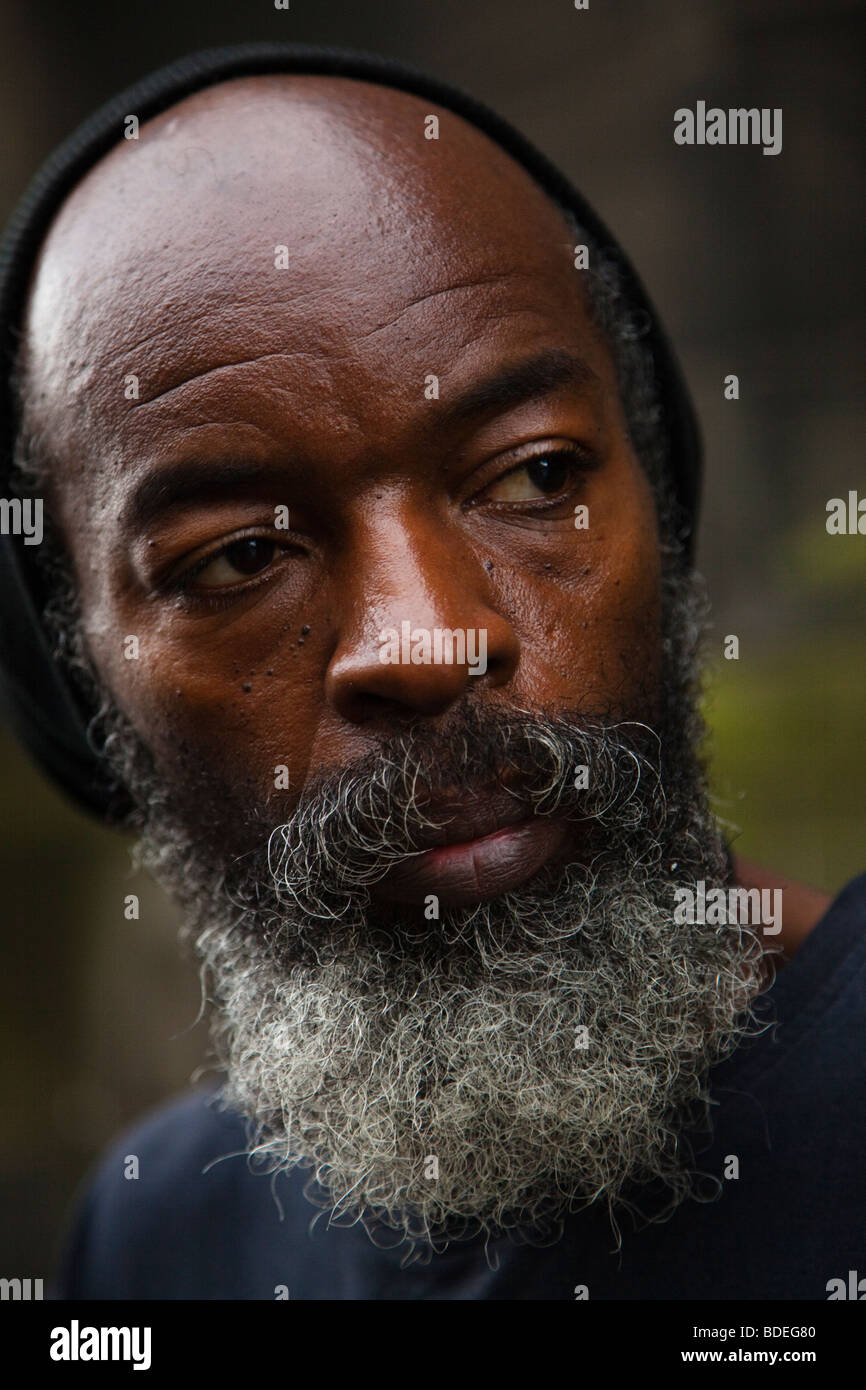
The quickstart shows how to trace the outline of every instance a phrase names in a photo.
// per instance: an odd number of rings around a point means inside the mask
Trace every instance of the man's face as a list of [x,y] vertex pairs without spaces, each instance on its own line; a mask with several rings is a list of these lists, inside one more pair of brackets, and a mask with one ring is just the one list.
[[[243,80],[194,96],[143,128],[139,142],[123,142],[68,200],[48,240],[31,303],[32,381],[56,462],[59,509],[78,572],[89,645],[103,676],[167,773],[224,812],[214,833],[239,837],[247,803],[269,797],[273,814],[291,810],[308,779],[339,769],[412,720],[438,721],[463,699],[485,708],[586,709],[651,720],[657,708],[659,657],[658,537],[651,489],[627,437],[610,353],[591,325],[567,228],[555,209],[509,157],[458,118],[442,112],[439,141],[424,139],[427,103],[372,84],[305,76]],[[382,633],[423,628],[486,634],[486,672],[471,675],[467,664],[383,662]],[[588,526],[576,526],[576,506],[588,507]],[[128,659],[130,634],[138,638],[139,659]]]
[[[238,81],[187,99],[109,155],[69,198],[48,236],[35,279],[27,327],[31,419],[53,459],[56,509],[77,573],[86,646],[110,708],[111,750],[143,810],[145,858],[184,905],[212,977],[228,1098],[255,1122],[255,1145],[279,1167],[312,1162],[327,1203],[425,1241],[522,1223],[538,1230],[575,1204],[654,1176],[683,1196],[673,1119],[703,1097],[706,1068],[734,1041],[757,976],[754,943],[740,934],[672,922],[673,887],[724,876],[724,857],[696,754],[690,587],[662,576],[653,493],[628,437],[611,355],[589,318],[566,223],[515,163],[460,119],[440,111],[439,141],[424,139],[426,102],[372,84],[296,76]],[[481,661],[436,659],[436,633],[462,636]]]

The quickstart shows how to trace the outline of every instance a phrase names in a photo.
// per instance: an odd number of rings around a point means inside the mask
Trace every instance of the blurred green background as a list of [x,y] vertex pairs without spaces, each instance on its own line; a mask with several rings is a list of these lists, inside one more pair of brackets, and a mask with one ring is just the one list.
[[833,893],[866,868],[864,797],[866,754],[863,726],[866,661],[862,624],[859,632],[836,632],[763,654],[748,665],[728,663],[717,674],[707,705],[713,736],[713,786],[717,815],[739,829],[734,848],[746,858]]
[[[578,13],[567,0],[413,3],[294,0],[288,13],[265,3],[88,4],[86,25],[75,7],[0,0],[0,116],[5,134],[0,209],[5,218],[40,160],[101,100],[145,72],[193,48],[252,38],[289,37],[391,53],[466,88],[507,116],[571,175],[627,247],[668,327],[695,395],[707,442],[707,478],[698,558],[715,604],[707,710],[713,732],[714,802],[744,855],[833,893],[866,867],[864,847],[866,538],[826,535],[826,501],[866,485],[862,431],[863,259],[863,4],[830,0],[622,0]],[[96,1155],[120,1128],[186,1084],[207,1055],[197,970],[176,949],[174,915],[155,887],[131,874],[126,844],[65,804],[0,729],[0,864],[4,907],[0,980],[0,1274],[49,1277],[67,1210]],[[721,106],[783,107],[784,151],[770,158],[753,149],[684,149],[672,143],[673,111],[700,98]],[[142,899],[139,921],[125,920],[122,900],[133,891]],[[739,374],[740,400],[724,401],[723,378]],[[739,661],[721,657],[728,633],[740,637]]]

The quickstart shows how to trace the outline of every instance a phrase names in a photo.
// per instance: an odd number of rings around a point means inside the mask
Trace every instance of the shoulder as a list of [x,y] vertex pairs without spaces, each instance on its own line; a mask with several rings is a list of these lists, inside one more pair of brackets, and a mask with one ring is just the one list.
[[866,1007],[866,872],[841,890],[766,992],[756,1000],[754,1012],[763,1029],[758,1036],[741,1045],[736,1054],[716,1072],[723,1076],[735,1071],[739,1081],[756,1080],[759,1073],[779,1104],[783,1096],[814,1112],[841,1108],[849,1110],[846,1126],[860,1127],[866,1142],[866,1055],[859,1044]]
[[167,1179],[172,1185],[200,1177],[205,1166],[244,1144],[245,1134],[242,1118],[217,1108],[216,1093],[206,1089],[198,1089],[173,1099],[149,1114],[121,1134],[111,1145],[101,1160],[96,1171],[94,1185],[104,1197],[129,1191],[129,1182],[141,1182],[144,1190],[155,1194],[164,1193]]
[[278,1215],[269,1181],[252,1174],[247,1166],[245,1125],[238,1116],[217,1109],[214,1092],[199,1089],[165,1105],[122,1134],[107,1151],[87,1185],[64,1252],[54,1294],[61,1298],[145,1298],[220,1297],[227,1276],[226,1265],[238,1228],[255,1216]]

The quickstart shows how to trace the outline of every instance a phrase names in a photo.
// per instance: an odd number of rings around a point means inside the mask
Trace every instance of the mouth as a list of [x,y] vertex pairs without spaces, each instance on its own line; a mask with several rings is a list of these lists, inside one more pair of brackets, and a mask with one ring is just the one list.
[[370,891],[382,900],[416,904],[434,894],[441,904],[453,906],[469,905],[488,900],[522,884],[549,862],[564,845],[568,829],[562,820],[534,815],[508,792],[494,791],[482,799],[477,797],[426,808],[430,818],[447,823],[424,836],[422,851],[393,866]]

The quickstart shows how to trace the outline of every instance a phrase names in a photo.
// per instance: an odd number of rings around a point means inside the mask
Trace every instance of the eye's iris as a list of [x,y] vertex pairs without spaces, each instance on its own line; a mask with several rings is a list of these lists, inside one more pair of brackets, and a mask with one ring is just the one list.
[[224,553],[226,559],[232,567],[241,574],[249,576],[257,574],[268,566],[273,559],[276,548],[275,543],[260,537],[248,537],[233,543],[227,547]]
[[526,472],[532,484],[544,492],[552,494],[562,489],[568,479],[569,473],[569,463],[567,459],[553,455],[545,455],[529,461],[525,464]]
[[515,504],[538,502],[546,498],[554,498],[568,489],[584,466],[582,459],[573,449],[551,449],[525,459],[508,470],[484,490],[484,496],[487,500],[498,503]]

